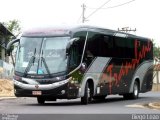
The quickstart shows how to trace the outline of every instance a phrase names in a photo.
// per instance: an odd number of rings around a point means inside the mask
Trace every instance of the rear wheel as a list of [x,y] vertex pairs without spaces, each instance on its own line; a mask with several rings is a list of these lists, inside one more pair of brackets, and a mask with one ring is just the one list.
[[137,99],[139,96],[139,85],[137,81],[135,81],[133,89],[133,93],[131,93],[131,99]]
[[85,96],[81,97],[81,103],[86,105],[87,104],[90,102],[91,102],[92,97],[92,93],[93,91],[90,85],[90,88],[88,82],[87,82],[85,86],[84,95]]
[[37,97],[37,100],[38,104],[44,104],[45,103],[45,99],[42,97]]
[[133,92],[128,94],[125,94],[123,95],[124,99],[137,99],[139,96],[139,85],[137,81],[135,81],[134,84],[133,88]]

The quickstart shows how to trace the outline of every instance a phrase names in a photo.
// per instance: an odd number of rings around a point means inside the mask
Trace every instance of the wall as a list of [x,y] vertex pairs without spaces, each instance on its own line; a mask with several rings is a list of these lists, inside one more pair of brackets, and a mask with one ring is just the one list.
[[155,69],[154,74],[153,78],[154,76],[153,81],[153,85],[152,90],[155,91],[160,91],[160,71],[158,70],[156,70]]
[[11,79],[12,79],[12,78],[14,71],[13,72],[14,68],[13,70],[13,65],[5,62],[1,60],[0,61],[0,80],[2,78]]

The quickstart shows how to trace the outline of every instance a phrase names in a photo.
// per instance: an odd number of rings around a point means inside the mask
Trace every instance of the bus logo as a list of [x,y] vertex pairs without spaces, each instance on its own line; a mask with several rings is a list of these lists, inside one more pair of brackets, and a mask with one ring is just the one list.
[[39,87],[39,85],[35,85],[35,88],[38,89]]

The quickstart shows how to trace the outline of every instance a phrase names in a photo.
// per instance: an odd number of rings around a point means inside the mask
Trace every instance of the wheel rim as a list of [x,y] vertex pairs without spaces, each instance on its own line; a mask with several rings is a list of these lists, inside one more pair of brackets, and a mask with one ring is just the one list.
[[138,87],[135,83],[134,90],[134,95],[137,96],[138,96]]
[[88,100],[90,97],[90,88],[88,88],[87,92]]

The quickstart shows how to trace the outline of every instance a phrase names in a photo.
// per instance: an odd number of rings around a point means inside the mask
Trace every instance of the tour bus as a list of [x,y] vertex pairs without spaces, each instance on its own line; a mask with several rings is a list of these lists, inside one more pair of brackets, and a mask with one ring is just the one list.
[[81,104],[87,104],[93,100],[99,99],[104,100],[107,95],[116,94],[122,95],[124,99],[136,99],[139,97],[139,93],[143,93],[152,90],[153,62],[153,45],[150,39],[122,32],[97,27],[81,25],[82,26],[66,27],[39,28],[26,31],[22,34],[21,38],[10,41],[7,46],[8,54],[12,53],[13,46],[16,42],[17,48],[14,64],[15,64],[14,75],[13,79],[15,91],[15,96],[20,97],[36,97],[39,104],[43,104],[47,101],[56,101],[56,99],[72,99],[81,98]]

